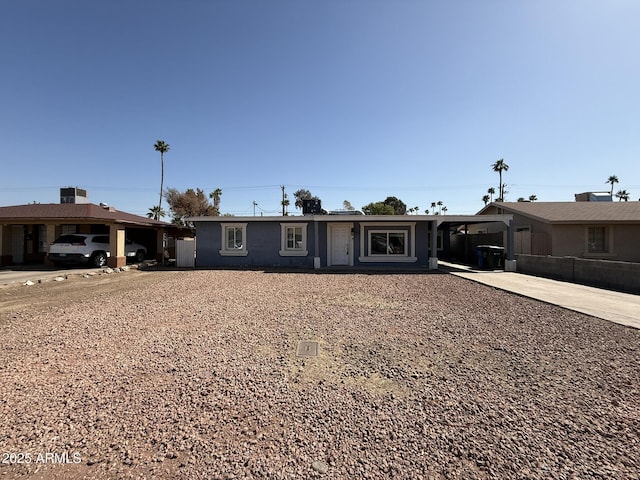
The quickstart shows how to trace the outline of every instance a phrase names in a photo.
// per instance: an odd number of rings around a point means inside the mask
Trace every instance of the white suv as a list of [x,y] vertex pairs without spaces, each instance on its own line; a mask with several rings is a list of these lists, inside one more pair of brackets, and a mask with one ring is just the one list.
[[[63,264],[88,264],[97,267],[105,266],[110,255],[109,235],[101,234],[68,234],[62,236],[50,244],[48,258],[56,266]],[[147,252],[145,247],[139,244],[134,243],[130,240],[126,240],[125,245],[125,254],[127,258],[140,262],[144,260]]]

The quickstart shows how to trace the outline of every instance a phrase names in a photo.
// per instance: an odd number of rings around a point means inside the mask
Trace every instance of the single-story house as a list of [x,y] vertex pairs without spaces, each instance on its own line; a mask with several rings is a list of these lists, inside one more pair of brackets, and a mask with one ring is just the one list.
[[304,268],[351,267],[436,268],[439,255],[446,257],[449,247],[449,232],[452,225],[469,224],[481,221],[498,222],[506,228],[512,219],[511,215],[472,216],[454,215],[393,215],[371,216],[355,215],[317,215],[262,217],[196,217],[186,218],[196,227],[196,268],[223,267],[300,267]]
[[[491,217],[502,214],[511,214],[513,219],[514,254],[547,255],[561,257],[567,256],[580,258],[640,262],[640,202],[588,202],[516,202],[492,203],[483,208],[477,215]],[[469,233],[489,234],[497,232],[506,232],[506,228],[494,222],[485,224],[477,223],[469,228]]]
[[62,203],[58,204],[34,204],[0,207],[0,266],[27,263],[45,263],[49,244],[63,234],[82,233],[109,234],[111,251],[108,265],[115,267],[124,265],[127,261],[124,252],[124,243],[127,238],[143,245],[147,248],[147,255],[156,258],[162,250],[164,237],[171,225],[163,222],[119,211],[111,207],[89,203]]

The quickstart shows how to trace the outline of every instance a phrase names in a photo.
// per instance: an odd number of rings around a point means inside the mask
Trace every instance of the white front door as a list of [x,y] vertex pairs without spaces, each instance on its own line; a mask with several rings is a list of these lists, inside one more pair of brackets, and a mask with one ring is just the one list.
[[329,265],[350,265],[351,231],[351,224],[341,224],[339,225],[330,225],[330,232]]

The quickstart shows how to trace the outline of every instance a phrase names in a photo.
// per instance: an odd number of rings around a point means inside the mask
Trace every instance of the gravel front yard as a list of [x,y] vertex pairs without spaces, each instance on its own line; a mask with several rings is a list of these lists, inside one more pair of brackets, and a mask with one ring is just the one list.
[[[386,478],[465,479],[636,479],[640,470],[640,332],[486,287],[447,274],[317,274],[246,271],[130,272],[0,289],[0,426],[0,478],[67,479],[119,479],[128,478],[207,479],[223,478],[326,479]],[[318,341],[319,356],[306,358],[295,355],[300,340]]]

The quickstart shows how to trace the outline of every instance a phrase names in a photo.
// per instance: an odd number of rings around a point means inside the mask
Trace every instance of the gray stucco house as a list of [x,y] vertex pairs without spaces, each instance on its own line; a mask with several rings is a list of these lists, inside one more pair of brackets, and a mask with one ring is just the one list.
[[196,226],[196,268],[231,267],[293,267],[313,269],[329,267],[376,267],[436,269],[439,254],[446,254],[449,244],[449,233],[451,226],[480,222],[497,222],[508,225],[512,217],[508,215],[482,216],[428,215],[369,216],[356,215],[307,215],[301,216],[257,217],[193,217],[186,219]]

